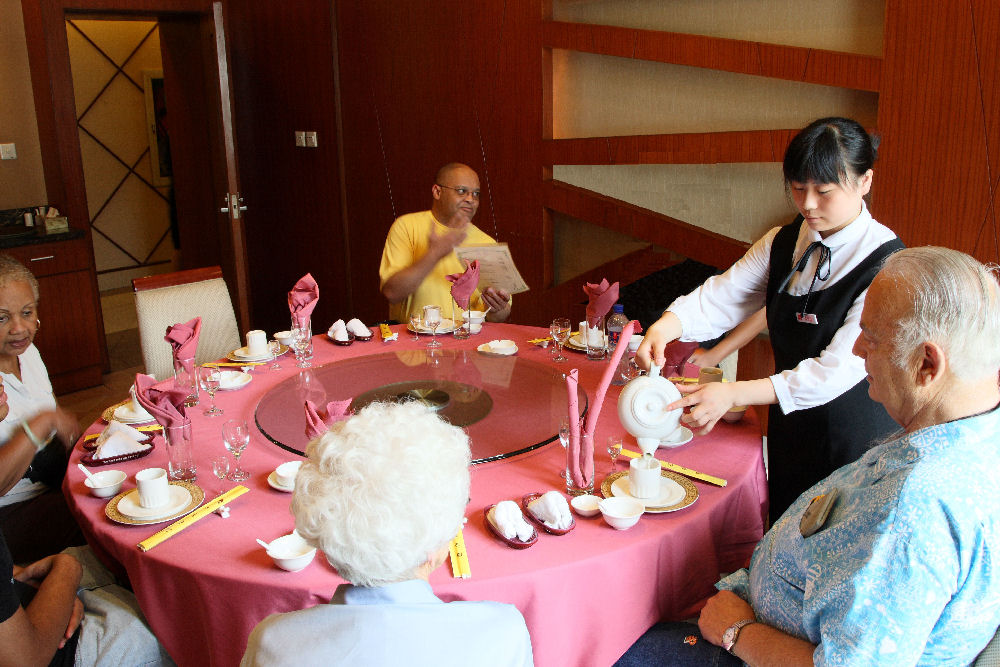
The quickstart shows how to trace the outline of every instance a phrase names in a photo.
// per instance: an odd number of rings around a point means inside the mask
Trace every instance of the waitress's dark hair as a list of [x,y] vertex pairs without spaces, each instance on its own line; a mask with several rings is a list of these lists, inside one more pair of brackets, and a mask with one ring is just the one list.
[[851,119],[839,117],[829,117],[817,120],[799,132],[791,141],[784,156],[783,171],[786,185],[790,182],[845,183],[849,177],[859,177],[872,167],[877,158],[878,137],[870,135],[859,123]]

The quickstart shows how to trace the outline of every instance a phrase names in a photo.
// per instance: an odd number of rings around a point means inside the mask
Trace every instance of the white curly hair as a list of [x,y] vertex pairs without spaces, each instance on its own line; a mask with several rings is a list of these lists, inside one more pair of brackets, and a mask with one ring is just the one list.
[[415,570],[450,541],[462,525],[470,487],[470,448],[467,434],[418,402],[399,403],[372,403],[347,420],[336,423],[327,432],[308,443],[307,458],[297,475],[291,508],[299,534],[323,552],[342,577],[355,585],[376,586],[414,578]]

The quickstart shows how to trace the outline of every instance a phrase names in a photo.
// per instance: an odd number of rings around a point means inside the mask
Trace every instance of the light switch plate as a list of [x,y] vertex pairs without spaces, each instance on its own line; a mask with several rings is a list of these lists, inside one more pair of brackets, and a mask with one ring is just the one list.
[[305,136],[306,132],[302,131],[294,131],[295,139],[295,147],[306,147]]
[[316,131],[306,131],[305,134],[305,143],[306,147],[310,147],[314,148],[318,146],[318,140]]
[[6,160],[13,159],[17,159],[16,147],[14,143],[4,143],[0,145],[0,159]]

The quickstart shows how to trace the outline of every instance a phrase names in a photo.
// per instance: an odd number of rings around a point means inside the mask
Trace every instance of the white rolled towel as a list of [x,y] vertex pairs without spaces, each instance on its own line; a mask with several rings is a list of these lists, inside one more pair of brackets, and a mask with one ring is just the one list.
[[570,527],[573,521],[568,504],[564,497],[558,491],[549,491],[528,504],[528,508],[538,520],[542,521],[548,528],[555,530],[564,530]]
[[99,447],[113,435],[117,433],[121,433],[130,439],[136,442],[146,439],[146,435],[131,426],[112,419],[95,441],[95,445]]
[[367,338],[372,335],[372,331],[357,318],[354,318],[347,322],[346,329],[357,337]]
[[508,539],[517,539],[523,542],[530,540],[534,532],[533,528],[527,522],[517,504],[510,500],[505,500],[495,505],[493,514],[495,523],[502,534]]

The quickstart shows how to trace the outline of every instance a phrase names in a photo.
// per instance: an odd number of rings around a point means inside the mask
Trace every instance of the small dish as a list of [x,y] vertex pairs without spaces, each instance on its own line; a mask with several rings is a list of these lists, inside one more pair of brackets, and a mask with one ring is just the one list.
[[489,343],[485,343],[477,347],[478,351],[484,354],[498,356],[510,356],[516,354],[518,349],[515,343],[510,340],[494,340]]
[[625,530],[635,525],[639,520],[645,511],[645,506],[637,499],[622,497],[612,497],[599,501],[599,509],[608,525],[617,530]]
[[220,372],[220,381],[219,390],[230,391],[241,389],[247,385],[252,379],[251,375],[245,372],[232,370],[224,370]]
[[93,496],[101,498],[107,498],[116,495],[120,491],[122,484],[127,478],[126,473],[118,470],[107,470],[101,472],[93,473],[92,477],[85,478],[84,483],[88,488]]
[[266,552],[278,567],[287,571],[294,572],[302,570],[312,562],[317,549],[309,545],[297,532],[293,531],[292,533],[282,536],[270,542]]
[[529,504],[544,494],[536,492],[523,496],[521,503],[523,514],[531,521],[548,533],[559,536],[564,535],[571,531],[575,528],[575,521],[573,521],[567,529],[554,529],[549,527],[529,509]]
[[595,516],[600,512],[599,507],[600,498],[590,494],[575,496],[570,500],[570,504],[573,510],[579,515],[583,517],[591,517]]
[[277,478],[276,471],[272,471],[268,476],[267,481],[270,487],[278,491],[289,493],[294,492],[294,485],[290,486],[284,486],[279,483]]
[[327,335],[330,340],[336,345],[347,346],[352,344],[356,339],[355,335],[347,331],[348,338],[346,341],[342,340],[337,340],[332,334],[328,332]]
[[492,504],[484,509],[484,516],[487,527],[494,535],[510,547],[516,549],[525,549],[530,547],[536,543],[538,539],[538,531],[533,528],[532,536],[529,540],[523,541],[516,539],[510,539],[506,538],[495,522],[493,512],[496,505]]
[[694,436],[693,432],[688,428],[683,426],[679,426],[666,438],[660,441],[658,447],[671,448],[678,447],[691,441]]
[[280,486],[294,488],[296,475],[303,462],[300,460],[286,462],[278,466],[274,472],[276,481]]
[[743,417],[748,406],[735,406],[721,416],[723,420],[729,423],[735,423],[740,421]]

